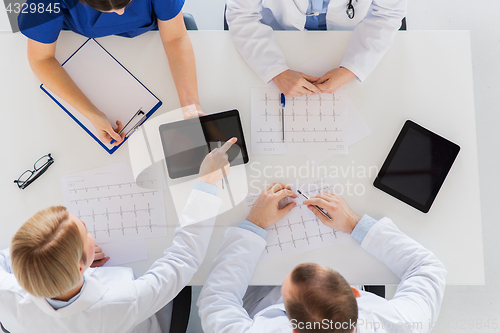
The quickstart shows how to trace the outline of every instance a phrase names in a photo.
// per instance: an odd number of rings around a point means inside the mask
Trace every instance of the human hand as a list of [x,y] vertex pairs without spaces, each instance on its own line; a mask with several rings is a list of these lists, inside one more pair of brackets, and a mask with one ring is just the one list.
[[101,248],[96,245],[95,246],[95,254],[93,263],[89,266],[93,268],[103,266],[108,260],[109,262],[110,257],[106,257]]
[[[327,193],[321,193],[302,202],[319,218],[319,220],[325,225],[333,229],[346,232],[350,234],[361,218],[353,212],[341,196],[325,192]],[[330,220],[320,213],[314,205],[316,205],[325,210],[332,219]]]
[[339,88],[343,86],[356,77],[356,75],[352,73],[349,69],[343,67],[339,68],[336,68],[326,73],[313,84],[320,89],[322,93],[335,93]]
[[293,202],[289,203],[281,209],[279,209],[279,201],[288,196],[296,199],[297,195],[291,190],[290,186],[279,183],[274,183],[263,192],[260,195],[254,204],[247,218],[247,220],[264,229],[272,225],[281,219],[293,209],[297,204]]
[[229,174],[230,170],[230,164],[229,164],[227,152],[232,145],[238,140],[234,137],[223,144],[221,148],[216,148],[209,153],[204,159],[200,167],[200,170],[198,180],[215,185],[219,181],[224,177],[222,170],[223,169],[226,176]]
[[200,105],[198,104],[194,104],[184,107],[182,107],[182,111],[183,113],[184,119],[187,119],[194,118],[206,115],[207,114],[203,112]]
[[100,140],[104,143],[111,143],[114,139],[113,145],[115,146],[119,145],[123,141],[125,137],[125,132],[120,135],[118,134],[123,128],[121,121],[116,121],[117,128],[113,129],[110,123],[104,113],[98,111],[93,115],[91,119],[90,119],[97,131],[97,134]]
[[291,70],[286,70],[276,76],[272,79],[276,84],[282,93],[287,97],[298,97],[304,95],[312,95],[316,94],[321,93],[321,90],[314,85],[313,83],[317,81],[319,78],[307,75],[303,73]]

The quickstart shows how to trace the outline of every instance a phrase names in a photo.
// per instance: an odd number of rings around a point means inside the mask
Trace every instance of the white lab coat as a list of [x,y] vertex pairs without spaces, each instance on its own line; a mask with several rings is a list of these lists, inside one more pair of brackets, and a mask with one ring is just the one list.
[[177,229],[172,246],[165,250],[164,257],[156,261],[142,277],[135,279],[131,268],[115,267],[89,268],[85,273],[86,284],[80,297],[72,304],[56,311],[42,298],[34,297],[21,288],[11,270],[11,264],[8,250],[0,253],[0,321],[6,329],[13,333],[42,333],[46,332],[119,333],[131,332],[138,333],[161,333],[161,329],[156,318],[155,313],[173,299],[190,280],[203,261],[209,242],[215,220],[221,201],[218,197],[198,190],[193,190],[186,206],[180,218],[180,225]]
[[[413,332],[428,332],[438,316],[444,292],[446,270],[440,261],[427,249],[401,232],[387,217],[376,223],[366,235],[360,246],[386,265],[401,279],[394,298],[390,301],[367,292],[362,292],[357,301],[359,313],[358,332],[399,332],[412,331],[405,328],[406,322],[413,324]],[[266,245],[265,240],[252,232],[239,228],[228,228],[224,239],[198,300],[199,313],[205,333],[251,333],[292,333],[292,326],[286,314],[282,298],[278,303],[258,312],[252,319],[242,306],[242,299],[260,256]],[[421,328],[413,323],[423,323]]]
[[[292,0],[227,0],[227,20],[231,37],[237,49],[248,64],[264,82],[268,82],[277,75],[288,69],[285,58],[275,38],[273,30],[304,30],[306,16],[299,11]],[[401,21],[406,13],[406,0],[352,0],[355,11],[354,19],[349,19],[346,13],[348,0],[330,0],[326,17],[328,30],[354,30],[340,66],[350,69],[361,82],[369,75],[392,44],[396,32],[401,25]],[[296,0],[298,6],[306,13],[309,0]],[[296,45],[299,50],[301,45]]]

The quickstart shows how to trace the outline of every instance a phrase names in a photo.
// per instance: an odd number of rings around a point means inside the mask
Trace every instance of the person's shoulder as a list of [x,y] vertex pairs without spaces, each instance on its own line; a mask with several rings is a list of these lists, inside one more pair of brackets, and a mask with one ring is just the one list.
[[4,299],[6,300],[9,298],[6,296],[8,292],[12,295],[13,295],[20,300],[22,299],[29,298],[29,293],[22,288],[19,284],[17,280],[14,275],[10,274],[4,278],[6,279],[0,280],[0,300]]
[[291,323],[289,319],[284,310],[284,304],[276,304],[268,307],[260,311],[254,316],[252,328],[248,332],[258,332],[260,333],[265,332],[289,332],[293,328]]
[[160,20],[165,21],[169,20],[175,17],[179,14],[183,7],[185,0],[151,0],[152,4],[153,4],[154,10],[157,16]]
[[[42,26],[46,27],[46,24],[55,20],[63,16],[67,5],[61,0],[27,0],[21,9],[18,18],[19,29],[23,32],[27,30],[34,29],[42,33],[44,32]],[[32,35],[27,37],[32,38]]]
[[133,286],[135,280],[132,268],[128,267],[100,267],[96,268],[88,268],[85,273],[86,284],[91,287],[104,288],[106,292],[102,302],[114,302],[118,300],[121,302],[133,302],[135,293]]

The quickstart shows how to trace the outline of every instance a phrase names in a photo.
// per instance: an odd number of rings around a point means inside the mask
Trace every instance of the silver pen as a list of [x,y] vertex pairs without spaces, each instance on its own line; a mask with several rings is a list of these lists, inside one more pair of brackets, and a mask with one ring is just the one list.
[[[330,220],[333,221],[331,217],[329,216],[325,210],[316,205],[313,205],[320,213]],[[303,196],[306,200],[309,199],[308,197],[299,190],[297,190],[298,193]]]
[[[126,138],[130,135],[146,120],[147,116],[143,110],[142,112],[142,106],[122,128],[118,133],[118,135],[121,135],[122,133],[133,120],[137,117],[141,115],[144,115],[139,121],[137,124],[132,127],[132,129],[127,132],[125,136]],[[117,141],[113,139],[112,140],[110,143],[111,144],[115,143]]]

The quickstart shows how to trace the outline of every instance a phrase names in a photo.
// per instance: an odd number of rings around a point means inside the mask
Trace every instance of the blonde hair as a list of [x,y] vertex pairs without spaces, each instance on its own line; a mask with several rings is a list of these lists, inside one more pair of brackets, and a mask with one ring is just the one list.
[[76,223],[69,219],[69,214],[66,208],[61,206],[52,206],[37,213],[27,220],[16,233],[11,242],[11,255],[13,272],[21,286],[28,292],[36,297],[52,298],[62,295],[78,285],[81,280],[81,276],[78,265],[82,260],[85,264],[87,259],[81,234]]

